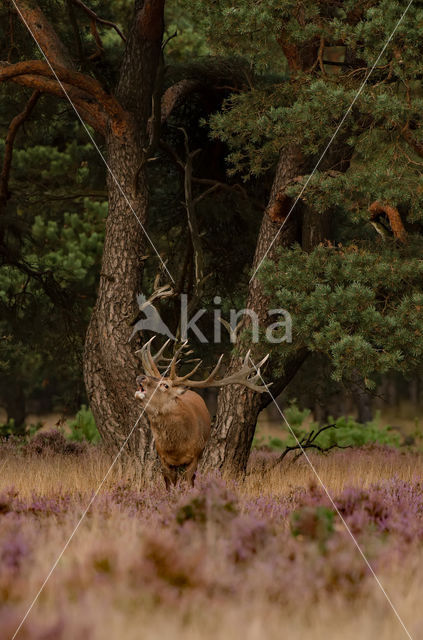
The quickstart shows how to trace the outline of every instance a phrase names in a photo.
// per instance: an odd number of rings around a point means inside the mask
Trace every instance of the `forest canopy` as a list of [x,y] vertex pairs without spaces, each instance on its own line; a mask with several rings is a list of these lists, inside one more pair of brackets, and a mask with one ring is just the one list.
[[[307,369],[308,354],[318,354],[334,381],[347,384],[360,373],[366,386],[373,387],[383,374],[417,372],[421,355],[421,233],[423,145],[421,71],[423,9],[416,2],[400,20],[406,5],[394,0],[328,2],[266,1],[209,2],[168,0],[165,7],[163,58],[152,92],[161,104],[159,131],[151,133],[145,168],[149,196],[148,233],[175,281],[175,293],[186,293],[194,306],[212,309],[215,295],[221,296],[223,309],[259,304],[250,275],[263,286],[270,304],[287,308],[294,318],[294,342],[273,349],[270,378],[281,391],[299,368]],[[0,208],[1,402],[18,426],[24,422],[26,406],[51,408],[57,402],[72,412],[86,401],[82,372],[84,338],[97,295],[109,198],[105,167],[68,102],[40,88],[15,138],[10,176],[2,185]],[[122,0],[107,6],[93,0],[89,7],[104,22],[95,22],[79,1],[45,1],[39,4],[69,52],[74,70],[99,83],[108,94],[118,96],[129,111],[133,100],[122,84],[125,43],[132,29],[132,2]],[[22,61],[43,59],[11,3],[1,8],[1,72]],[[6,159],[10,124],[32,97],[28,83],[0,82],[1,155]],[[167,274],[148,242],[138,254],[143,291],[150,294],[158,272],[163,284]],[[187,219],[184,177],[192,154],[191,176],[199,238],[193,238]],[[178,328],[176,296],[159,306],[172,331]],[[207,362],[213,362],[221,346],[198,347]],[[104,154],[105,141],[90,121],[87,126]],[[196,271],[201,251],[201,279]]]

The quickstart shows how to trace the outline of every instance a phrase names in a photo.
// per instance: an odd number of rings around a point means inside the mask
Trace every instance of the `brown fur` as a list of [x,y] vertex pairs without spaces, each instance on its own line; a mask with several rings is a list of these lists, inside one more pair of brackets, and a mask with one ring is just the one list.
[[136,381],[144,391],[145,397],[140,401],[145,405],[157,451],[161,461],[163,475],[167,488],[172,484],[176,484],[178,473],[178,467],[186,466],[184,478],[193,485],[198,462],[203,452],[210,433],[211,418],[205,403],[199,394],[180,386],[172,386],[172,381],[168,378],[161,380],[148,376],[139,376]]

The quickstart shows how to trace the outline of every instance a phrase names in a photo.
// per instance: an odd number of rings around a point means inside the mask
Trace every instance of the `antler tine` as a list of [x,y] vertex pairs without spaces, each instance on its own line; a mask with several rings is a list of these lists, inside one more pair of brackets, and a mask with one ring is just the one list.
[[[260,367],[264,365],[269,358],[269,354],[264,357],[257,365],[250,365],[250,351],[248,351],[244,358],[240,369],[226,377],[221,379],[216,379],[219,370],[223,359],[223,355],[220,356],[217,364],[207,378],[203,381],[189,380],[187,375],[183,379],[185,386],[194,388],[215,387],[225,386],[231,384],[240,384],[253,390],[261,393],[267,391],[269,385],[257,384],[260,379],[263,382],[261,378]],[[198,365],[190,375],[196,371],[199,365]]]
[[190,378],[190,376],[194,374],[202,364],[202,360],[199,360],[199,361],[189,373],[184,376],[179,377],[179,376],[176,378],[175,382],[177,381],[178,384],[181,383]]
[[175,380],[176,381],[178,377],[177,374],[176,368],[179,361],[178,360],[179,355],[181,354],[186,347],[189,341],[185,341],[175,352],[172,358],[170,366],[170,372],[169,376],[171,380]]
[[148,342],[143,345],[141,349],[135,352],[136,354],[140,354],[141,359],[144,372],[148,375],[154,377],[161,376],[156,366],[153,358],[151,352],[151,344],[155,336],[153,336]]
[[156,378],[160,378],[161,374],[156,364],[156,358],[152,355],[151,350],[151,344],[153,341],[154,335],[152,339],[147,342],[146,349],[146,358],[148,359],[148,363],[151,371],[153,372],[153,376]]
[[166,360],[168,363],[172,360],[163,358],[162,355],[171,340],[169,338],[153,357],[151,350],[151,344],[155,337],[154,335],[141,349],[135,352],[137,354],[141,354],[141,357],[143,368],[146,374],[155,377],[161,377],[160,366],[164,367],[158,363],[162,360]]
[[153,357],[154,362],[157,363],[161,360],[164,360],[164,358],[162,358],[162,355],[165,350],[169,344],[170,343],[170,339],[168,339],[155,355]]
[[154,340],[155,336],[153,336],[148,342],[143,345],[142,345],[141,349],[139,349],[136,351],[135,352],[136,355],[141,354],[142,356],[142,354],[145,350],[147,346],[148,345]]
[[216,365],[211,372],[206,380],[204,381],[206,384],[211,382],[214,381],[214,380],[218,373],[220,369],[224,354],[221,354]]

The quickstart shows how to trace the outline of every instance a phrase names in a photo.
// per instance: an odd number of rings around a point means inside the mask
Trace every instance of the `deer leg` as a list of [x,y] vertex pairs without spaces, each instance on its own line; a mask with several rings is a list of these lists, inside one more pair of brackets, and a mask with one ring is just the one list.
[[198,457],[195,457],[187,467],[184,474],[184,477],[188,484],[191,484],[192,487],[194,487],[194,484],[196,472],[198,464]]
[[162,474],[165,482],[166,488],[168,491],[170,488],[171,484],[176,485],[177,478],[177,474],[176,470],[169,465],[164,461],[162,459],[161,463],[162,469]]
[[165,471],[162,471],[162,474],[165,482],[166,490],[168,491],[170,488],[171,483],[170,479],[168,475]]

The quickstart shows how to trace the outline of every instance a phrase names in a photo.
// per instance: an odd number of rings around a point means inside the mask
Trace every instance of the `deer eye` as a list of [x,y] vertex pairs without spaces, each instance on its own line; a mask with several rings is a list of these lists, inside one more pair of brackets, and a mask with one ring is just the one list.
[[163,385],[167,390],[169,387],[169,385],[165,383],[163,383]]

